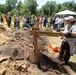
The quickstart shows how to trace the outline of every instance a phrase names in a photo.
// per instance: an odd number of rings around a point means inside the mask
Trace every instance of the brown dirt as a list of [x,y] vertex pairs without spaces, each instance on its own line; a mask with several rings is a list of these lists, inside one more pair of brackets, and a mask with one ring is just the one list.
[[[33,42],[33,37],[34,36],[30,35],[30,30],[28,29],[21,29],[19,30],[15,29],[11,29],[10,31],[10,29],[3,26],[0,26],[0,75],[69,75],[63,72],[59,70],[61,69],[57,69],[58,67],[53,68],[54,65],[49,68],[46,72],[44,72],[38,68],[36,64],[35,63],[34,49]],[[54,42],[58,45],[60,46],[61,42],[61,41],[60,37],[56,38],[58,37],[52,37],[48,38],[50,37],[41,36],[42,40],[43,39],[42,41],[39,37],[38,40],[38,49],[42,52],[46,51],[50,53],[51,56],[55,54],[56,55],[58,55],[58,53],[54,52],[50,49],[48,47],[50,43],[50,42]],[[70,67],[68,67],[68,69],[71,68],[72,71],[75,71],[72,73],[69,74],[72,75],[76,74],[76,67],[75,70],[72,66],[74,65],[72,64],[76,65],[76,63],[70,62]],[[56,63],[55,64],[56,66]]]

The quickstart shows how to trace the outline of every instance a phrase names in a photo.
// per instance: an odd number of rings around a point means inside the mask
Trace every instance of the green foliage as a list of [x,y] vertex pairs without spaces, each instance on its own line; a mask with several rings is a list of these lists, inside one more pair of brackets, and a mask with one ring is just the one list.
[[2,14],[0,11],[0,16]]
[[19,1],[17,0],[6,0],[7,7],[8,6],[12,7],[11,8],[16,6],[16,3]]
[[28,13],[29,11],[28,7],[28,3],[26,1],[22,6],[21,12],[23,15]]
[[17,0],[6,0],[5,6],[6,6],[7,11],[4,12],[6,13],[10,11],[12,11],[12,9],[16,6]]
[[69,10],[74,11],[76,12],[76,3],[72,2],[74,1],[66,2],[65,2],[61,4],[57,4],[55,0],[49,1],[48,1],[39,9],[37,9],[37,7],[38,5],[36,0],[27,0],[23,3],[22,4],[21,0],[6,0],[6,3],[4,4],[0,4],[0,12],[2,13],[6,13],[10,12],[10,13],[12,16],[17,13],[20,13],[21,16],[25,15],[23,14],[32,15],[33,14],[37,16],[38,15],[44,16],[45,15],[50,16],[54,16],[54,14],[60,11],[67,10],[65,9]]
[[39,13],[43,14],[44,15],[48,15],[48,16],[52,15],[55,10],[56,4],[56,2],[54,1],[49,1],[51,2],[47,1],[48,2],[44,5],[42,7]]
[[12,10],[10,13],[12,16],[17,13],[20,12],[15,8],[13,9]]
[[27,8],[30,10],[28,11],[32,13],[30,14],[36,14],[36,10],[38,5],[36,0],[27,0],[27,5],[28,3]]
[[23,2],[19,1],[17,6],[16,9],[20,11],[21,11],[22,7],[22,3]]
[[3,11],[4,5],[0,4],[0,10],[3,14],[4,12]]

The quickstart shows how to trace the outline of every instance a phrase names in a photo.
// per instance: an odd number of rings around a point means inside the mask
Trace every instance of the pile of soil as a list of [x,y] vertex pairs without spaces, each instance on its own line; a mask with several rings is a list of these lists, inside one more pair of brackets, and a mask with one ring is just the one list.
[[[11,29],[10,31],[10,29],[3,26],[0,26],[0,75],[68,75],[68,73],[61,70],[61,72],[59,67],[58,69],[58,64],[56,63],[53,64],[57,65],[57,67],[53,66],[55,65],[51,66],[50,64],[50,68],[45,72],[40,69],[39,68],[36,63],[35,61],[34,48],[33,41],[33,37],[30,33],[30,29],[18,29],[20,30],[16,29]],[[48,51],[48,48],[46,42],[48,42],[47,38],[44,36],[40,38],[44,39],[42,41],[39,37],[38,40],[38,49],[42,52]],[[51,55],[51,56],[55,54],[55,52],[54,52],[51,50],[50,49]],[[43,54],[42,58],[44,56]],[[52,39],[54,38],[49,38]],[[48,57],[47,58],[49,61]],[[46,59],[46,56],[45,57]],[[51,62],[50,63],[51,65]]]

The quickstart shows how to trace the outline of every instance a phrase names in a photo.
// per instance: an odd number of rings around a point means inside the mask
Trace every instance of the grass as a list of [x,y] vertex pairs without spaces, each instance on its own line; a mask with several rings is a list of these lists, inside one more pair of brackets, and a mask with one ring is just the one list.
[[71,56],[70,61],[76,62],[76,54],[73,55],[75,56]]

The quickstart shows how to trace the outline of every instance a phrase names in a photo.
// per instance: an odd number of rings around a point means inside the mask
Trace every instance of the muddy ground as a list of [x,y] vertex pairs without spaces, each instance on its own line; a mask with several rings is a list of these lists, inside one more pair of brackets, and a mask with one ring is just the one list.
[[[66,69],[71,69],[71,73],[66,74],[68,73],[67,72],[63,73],[65,72],[59,70],[59,69],[51,67],[46,71],[44,72],[38,68],[37,64],[35,62],[34,48],[33,43],[33,37],[34,36],[30,35],[30,29],[11,29],[7,27],[3,26],[0,26],[0,75],[70,75],[68,74],[72,75],[76,75],[76,60],[74,59],[73,61],[73,57],[74,58],[76,58],[76,56],[72,57],[69,62],[69,65],[64,67],[68,68]],[[54,42],[59,46],[60,46],[62,39],[61,41],[61,37],[50,37],[42,36],[40,37],[44,40],[40,40],[42,39],[38,38],[38,48],[41,52],[45,52],[44,51],[48,53],[50,53],[51,56],[56,55],[58,55],[58,52],[54,52],[53,50],[49,48],[49,44],[52,42]],[[69,71],[70,73],[70,70]]]

